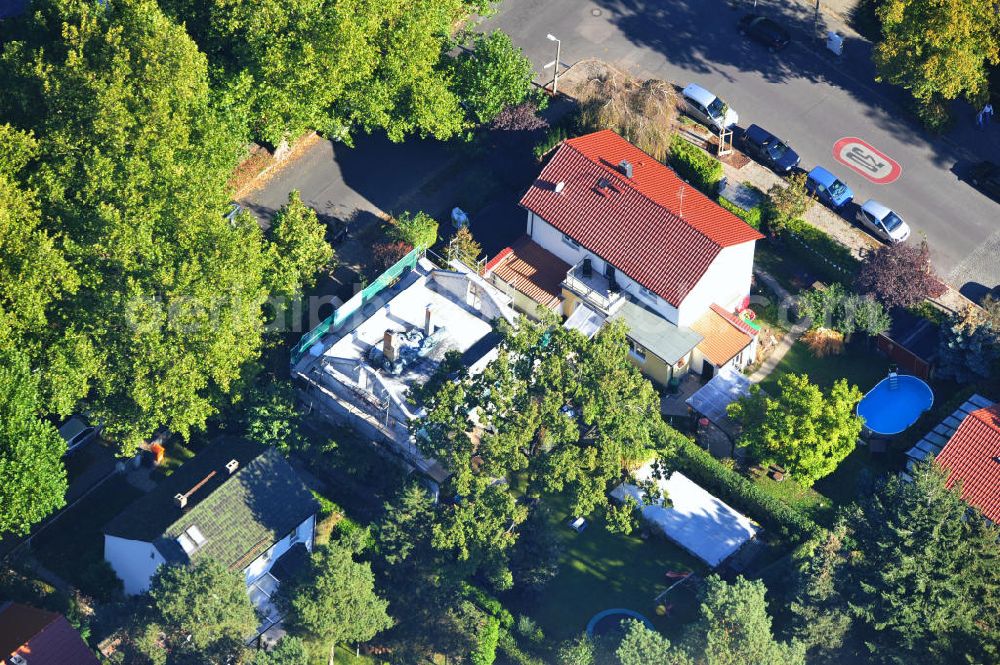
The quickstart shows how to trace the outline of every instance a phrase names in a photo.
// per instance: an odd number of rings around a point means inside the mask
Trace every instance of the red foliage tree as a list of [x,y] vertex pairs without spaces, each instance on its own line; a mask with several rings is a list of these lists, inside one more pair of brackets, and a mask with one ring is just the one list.
[[863,293],[870,293],[888,308],[914,306],[927,298],[939,296],[945,291],[945,287],[935,273],[930,261],[929,249],[926,241],[921,241],[920,246],[902,243],[882,247],[867,253],[856,279],[856,288]]
[[372,257],[373,263],[382,270],[386,270],[408,254],[414,247],[408,243],[400,241],[389,243],[381,243],[374,246]]

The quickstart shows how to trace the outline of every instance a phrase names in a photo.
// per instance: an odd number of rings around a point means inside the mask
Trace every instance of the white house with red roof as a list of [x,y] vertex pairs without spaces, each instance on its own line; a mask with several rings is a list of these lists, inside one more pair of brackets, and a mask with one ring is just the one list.
[[[527,236],[487,268],[487,277],[498,281],[498,273],[514,273],[527,293],[561,294],[561,313],[569,318],[568,324],[594,328],[593,322],[622,317],[632,331],[633,360],[661,384],[689,370],[710,375],[725,365],[741,369],[754,360],[757,328],[741,317],[750,293],[755,244],[763,235],[684,181],[672,170],[608,129],[565,141],[519,202],[527,211]],[[557,285],[541,284],[552,270],[551,261],[532,270],[525,258],[539,253],[532,245],[557,258],[559,265],[570,266]],[[516,263],[517,271],[504,269]]]

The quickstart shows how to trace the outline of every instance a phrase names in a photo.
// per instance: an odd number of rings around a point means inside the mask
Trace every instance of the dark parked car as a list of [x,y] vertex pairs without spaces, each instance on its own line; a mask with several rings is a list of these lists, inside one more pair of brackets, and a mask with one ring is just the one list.
[[779,174],[788,173],[800,163],[800,156],[784,142],[766,130],[755,124],[751,124],[745,131],[742,138],[742,144],[744,152],[758,161],[769,167]]
[[769,18],[755,14],[747,14],[739,20],[739,29],[742,34],[766,46],[773,52],[785,48],[791,41],[790,33],[781,25]]
[[969,183],[986,195],[996,201],[1000,203],[1000,166],[992,162],[984,161],[973,166],[970,170],[968,177]]

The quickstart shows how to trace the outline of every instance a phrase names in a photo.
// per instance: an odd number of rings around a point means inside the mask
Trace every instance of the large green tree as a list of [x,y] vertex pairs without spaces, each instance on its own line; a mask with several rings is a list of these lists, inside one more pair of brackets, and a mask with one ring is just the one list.
[[[624,327],[620,324],[605,326],[591,341],[574,330],[521,320],[516,327],[500,325],[502,339],[499,356],[478,376],[459,383],[446,384],[429,405],[428,416],[418,426],[424,450],[441,460],[454,472],[453,483],[461,495],[477,475],[489,478],[507,477],[512,472],[526,472],[531,493],[570,493],[573,513],[584,516],[608,505],[607,490],[633,467],[669,442],[668,431],[659,414],[659,395],[629,360]],[[476,423],[468,419],[469,412],[475,413]]]
[[154,576],[149,595],[152,602],[151,623],[146,632],[160,637],[146,641],[147,651],[168,653],[168,662],[204,662],[221,665],[230,662],[243,653],[244,643],[258,625],[258,619],[250,602],[243,573],[229,570],[226,566],[209,558],[190,565],[164,565]]
[[346,641],[355,642],[366,641],[392,625],[392,621],[386,611],[387,603],[375,593],[374,578],[370,564],[356,561],[354,557],[362,550],[362,542],[360,538],[332,542],[316,549],[311,558],[308,572],[288,591],[287,604],[292,625],[308,634],[330,643],[331,657],[337,643]]
[[38,375],[31,371],[26,355],[21,351],[0,349],[0,479],[0,534],[11,532],[25,535],[32,525],[63,505],[67,482],[61,455],[66,451],[66,444],[52,424],[40,418],[41,400]]
[[628,626],[624,637],[616,650],[616,656],[622,665],[650,665],[654,663],[661,665],[688,665],[693,662],[684,652],[672,646],[669,640],[656,631],[646,627],[642,622],[632,620],[628,622]]
[[874,59],[880,79],[904,87],[912,94],[925,121],[937,127],[947,116],[943,103],[963,95],[974,103],[982,103],[988,88],[987,64],[996,65],[1000,60],[1000,17],[993,3],[981,0],[886,0],[880,4],[877,13],[882,25],[882,40],[875,46]]
[[[242,148],[242,133],[218,104],[209,87],[207,61],[181,27],[169,21],[152,0],[125,0],[104,5],[83,0],[39,0],[21,40],[5,45],[0,72],[11,93],[0,99],[0,111],[40,137],[31,185],[37,189],[45,225],[65,238],[66,254],[79,277],[79,288],[49,311],[50,328],[72,331],[70,348],[83,350],[78,359],[45,358],[50,375],[69,378],[61,395],[52,390],[54,407],[66,412],[73,397],[87,392],[91,410],[126,453],[161,426],[184,435],[203,426],[235,384],[245,364],[257,357],[262,343],[262,303],[273,291],[289,289],[257,224],[247,215],[230,222],[222,217],[230,198],[225,185]],[[288,242],[278,242],[280,260],[297,252]]]
[[739,576],[731,585],[714,575],[707,578],[699,617],[686,634],[686,649],[696,662],[708,665],[743,665],[750,663],[765,665],[804,665],[804,648],[796,642],[788,643],[778,642],[773,636],[770,617],[767,611],[766,588],[761,581],[749,581]]
[[326,227],[318,218],[316,212],[302,201],[298,190],[292,190],[288,196],[288,202],[280,208],[274,217],[270,235],[271,262],[273,266],[272,287],[273,294],[293,298],[298,297],[304,287],[309,287],[315,284],[317,274],[321,269],[331,267],[335,254],[333,249],[326,240]]
[[996,639],[1000,631],[1000,529],[988,523],[962,500],[957,488],[947,488],[945,472],[935,466],[919,465],[912,472],[912,483],[893,475],[882,488],[853,508],[846,517],[852,540],[844,546],[843,573],[837,585],[858,621],[864,625],[874,660],[887,663],[979,663],[998,662],[1000,646]]
[[749,395],[730,405],[728,413],[742,423],[741,443],[749,447],[751,454],[761,462],[775,462],[782,465],[800,482],[809,485],[834,471],[839,463],[854,450],[863,422],[853,411],[862,396],[857,386],[849,386],[845,379],[837,380],[827,396],[804,375],[787,374],[778,379],[778,394],[773,397],[753,386]]
[[528,96],[534,74],[532,63],[504,32],[498,30],[486,35],[477,35],[472,42],[472,50],[459,56],[455,64],[455,78],[457,91],[463,102],[469,106],[478,123],[490,123],[504,108],[521,103]]

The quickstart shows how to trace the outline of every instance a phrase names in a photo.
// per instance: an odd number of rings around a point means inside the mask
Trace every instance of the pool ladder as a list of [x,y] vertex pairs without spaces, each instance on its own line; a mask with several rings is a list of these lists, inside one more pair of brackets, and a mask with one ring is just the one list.
[[889,374],[888,378],[889,382],[889,389],[894,390],[898,388],[898,375],[894,372]]

